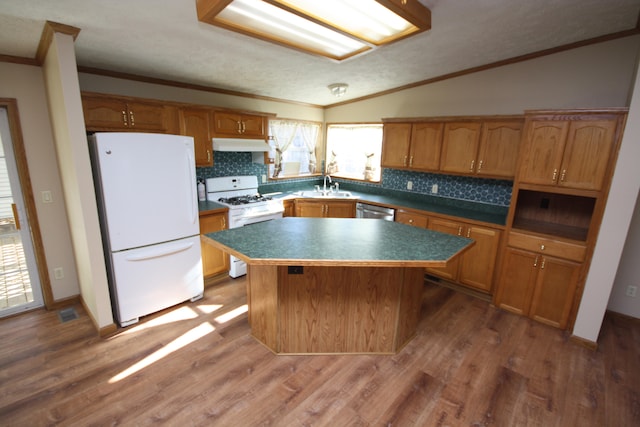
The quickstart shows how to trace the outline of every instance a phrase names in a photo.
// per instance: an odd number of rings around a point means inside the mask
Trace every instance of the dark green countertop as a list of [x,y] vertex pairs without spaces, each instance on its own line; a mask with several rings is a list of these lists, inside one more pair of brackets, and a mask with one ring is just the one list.
[[200,213],[211,211],[227,209],[228,211],[228,207],[219,203],[206,200],[208,201],[199,201],[198,204],[198,208]]
[[271,265],[373,266],[436,267],[446,266],[447,261],[472,246],[474,240],[388,221],[369,219],[317,218],[306,218],[289,217],[206,234],[205,238],[212,244],[252,264]]

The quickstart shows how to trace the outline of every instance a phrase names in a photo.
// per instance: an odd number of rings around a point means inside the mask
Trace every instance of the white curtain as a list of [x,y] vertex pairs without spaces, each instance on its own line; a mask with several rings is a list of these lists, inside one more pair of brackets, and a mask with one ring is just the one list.
[[310,173],[312,174],[316,172],[317,163],[316,162],[316,156],[315,152],[320,126],[321,125],[315,124],[303,123],[300,129],[302,137],[309,154],[309,163],[308,168]]
[[295,136],[299,124],[293,121],[275,120],[270,120],[270,133],[273,138],[276,152],[273,176],[274,178],[278,176],[282,170],[282,155],[290,146]]

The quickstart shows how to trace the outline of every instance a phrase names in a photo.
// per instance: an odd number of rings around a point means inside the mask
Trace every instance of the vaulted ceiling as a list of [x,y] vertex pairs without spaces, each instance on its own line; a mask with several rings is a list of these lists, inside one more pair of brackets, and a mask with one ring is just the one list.
[[[432,12],[431,30],[341,62],[304,53],[199,22],[196,13],[196,0],[145,0],[123,1],[85,0],[3,0],[0,4],[0,56],[34,59],[45,21],[52,21],[81,29],[75,44],[78,64],[82,69],[97,69],[214,88],[258,96],[324,106],[368,96],[532,54],[584,42],[638,33],[639,0],[418,0]],[[350,85],[342,99],[333,97],[326,86],[341,81]]]

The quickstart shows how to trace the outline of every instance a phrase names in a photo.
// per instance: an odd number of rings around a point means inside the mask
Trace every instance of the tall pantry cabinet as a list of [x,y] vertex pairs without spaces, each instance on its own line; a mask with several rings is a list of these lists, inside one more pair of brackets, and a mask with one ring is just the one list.
[[627,109],[606,109],[602,110],[528,111],[526,115],[521,149],[503,243],[504,250],[494,300],[496,306],[561,329],[572,330],[602,218],[627,113]]

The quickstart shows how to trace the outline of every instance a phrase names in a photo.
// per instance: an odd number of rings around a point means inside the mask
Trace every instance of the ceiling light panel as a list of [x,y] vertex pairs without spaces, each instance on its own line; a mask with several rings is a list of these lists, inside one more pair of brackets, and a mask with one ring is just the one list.
[[198,19],[203,22],[310,53],[324,56],[337,60],[342,60],[367,51],[378,46],[430,28],[430,11],[415,0],[216,0],[196,0]]

